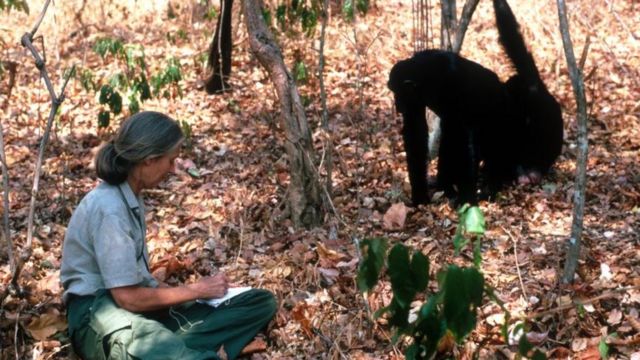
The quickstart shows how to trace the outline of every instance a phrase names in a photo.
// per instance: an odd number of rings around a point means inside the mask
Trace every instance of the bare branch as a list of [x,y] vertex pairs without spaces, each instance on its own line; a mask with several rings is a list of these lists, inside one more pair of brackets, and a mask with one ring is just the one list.
[[564,0],[557,0],[559,20],[565,55],[577,104],[578,136],[578,152],[576,168],[576,176],[574,190],[574,205],[572,229],[571,236],[569,240],[562,282],[569,283],[573,282],[575,273],[580,255],[581,239],[583,224],[585,200],[586,176],[586,165],[588,154],[587,123],[587,110],[584,83],[582,78],[582,74],[577,64],[570,35],[566,9],[566,5]]
[[7,249],[7,254],[9,258],[9,264],[11,264],[13,271],[13,266],[15,265],[13,251],[13,243],[10,235],[9,212],[10,207],[9,198],[9,178],[5,152],[4,133],[2,124],[0,121],[0,160],[2,168],[3,182],[3,202],[4,206],[2,235]]
[[32,39],[35,35],[37,31],[43,20],[51,0],[47,0],[43,7],[43,9],[40,14],[38,19],[37,19],[36,23],[30,33]]
[[459,23],[457,28],[455,41],[452,48],[455,53],[459,53],[461,49],[468,26],[471,20],[472,16],[476,9],[479,2],[479,0],[467,0],[464,5]]
[[44,81],[51,98],[51,109],[43,136],[40,145],[39,152],[34,172],[34,179],[31,194],[31,198],[28,217],[27,232],[27,241],[21,252],[19,257],[15,258],[12,267],[12,277],[11,284],[0,297],[0,303],[5,299],[12,287],[20,293],[18,283],[18,279],[25,262],[29,260],[32,252],[33,227],[36,201],[39,187],[39,183],[44,155],[49,139],[53,121],[58,110],[64,98],[64,92],[74,68],[65,79],[60,92],[60,96],[56,95],[45,65],[45,61],[33,44],[35,34],[43,19],[49,4],[51,0],[47,0],[38,20],[32,31],[23,35],[21,39],[21,44],[29,50],[34,58],[36,67]]

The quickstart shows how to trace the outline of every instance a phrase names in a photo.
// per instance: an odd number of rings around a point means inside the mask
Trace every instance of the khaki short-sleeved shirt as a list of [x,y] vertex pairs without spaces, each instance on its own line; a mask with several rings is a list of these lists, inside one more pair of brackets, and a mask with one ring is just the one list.
[[133,285],[156,287],[158,283],[149,272],[148,261],[148,252],[145,240],[146,227],[144,222],[145,216],[142,198],[135,195],[126,181],[116,186],[105,183],[100,184],[83,198],[71,217],[64,240],[60,277],[64,289],[63,302],[67,302],[69,294],[84,295],[93,295],[97,290]]

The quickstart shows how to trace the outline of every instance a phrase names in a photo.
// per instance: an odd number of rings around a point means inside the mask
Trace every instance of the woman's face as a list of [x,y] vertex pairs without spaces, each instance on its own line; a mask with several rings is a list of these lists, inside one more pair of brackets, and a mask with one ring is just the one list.
[[141,164],[140,173],[144,188],[153,188],[163,181],[169,173],[175,173],[175,159],[180,155],[180,146],[176,146],[176,148],[168,153],[162,156],[146,160]]

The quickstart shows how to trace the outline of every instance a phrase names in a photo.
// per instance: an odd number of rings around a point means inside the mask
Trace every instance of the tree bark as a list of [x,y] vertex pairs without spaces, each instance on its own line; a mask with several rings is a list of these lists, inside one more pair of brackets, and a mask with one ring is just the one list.
[[218,94],[231,90],[228,81],[231,71],[232,43],[232,14],[233,0],[221,0],[221,13],[219,14],[214,37],[210,45],[209,51],[208,66],[212,72],[205,82],[205,87],[208,94]]
[[325,186],[329,197],[332,197],[333,192],[332,183],[333,159],[333,138],[331,128],[329,125],[329,119],[327,103],[327,97],[324,79],[325,57],[324,52],[324,48],[326,37],[326,29],[328,24],[329,8],[329,0],[322,0],[322,13],[319,55],[318,74],[320,91],[321,105],[322,109],[321,116],[322,121],[321,122],[323,130],[325,133],[325,139],[323,139],[325,144],[325,165],[326,179]]
[[463,8],[459,23],[457,24],[456,35],[452,48],[454,52],[458,53],[460,52],[465,35],[472,16],[480,0],[467,0]]
[[261,3],[257,0],[243,0],[243,7],[250,43],[251,50],[269,74],[273,83],[279,99],[281,110],[281,121],[285,134],[285,149],[288,155],[290,169],[289,204],[291,219],[296,228],[304,227],[309,228],[319,225],[323,219],[322,202],[318,175],[315,165],[315,155],[313,149],[311,134],[295,82],[284,62],[281,50],[264,22],[261,11]]
[[569,283],[573,282],[580,255],[581,241],[583,226],[585,199],[586,177],[586,166],[588,154],[588,147],[587,110],[584,86],[581,72],[577,66],[577,64],[570,35],[566,11],[566,5],[564,0],[557,0],[559,20],[565,55],[577,105],[578,139],[578,152],[576,170],[576,175],[574,189],[574,201],[573,218],[571,234],[568,245],[562,281],[565,283]]
[[[456,0],[441,0],[441,7],[442,11],[441,16],[441,49],[450,50],[456,53],[460,52],[468,26],[480,0],[468,0],[465,2],[459,23],[457,19],[456,6]],[[438,156],[441,134],[440,119],[434,114],[428,111],[428,119],[430,119],[429,146],[429,158],[433,159]],[[456,37],[452,40],[452,36]]]
[[441,48],[445,50],[451,50],[453,47],[453,43],[456,31],[457,25],[456,0],[441,0]]

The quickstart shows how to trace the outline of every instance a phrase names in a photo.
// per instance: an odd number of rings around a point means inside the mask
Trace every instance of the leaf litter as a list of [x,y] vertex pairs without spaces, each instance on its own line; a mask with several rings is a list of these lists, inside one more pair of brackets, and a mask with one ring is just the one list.
[[[305,358],[401,359],[401,344],[393,345],[385,319],[371,319],[371,314],[390,302],[390,286],[384,282],[365,298],[356,291],[355,280],[359,257],[355,239],[380,236],[423,250],[436,270],[453,259],[452,240],[457,223],[456,212],[440,194],[434,194],[431,205],[407,208],[409,188],[400,131],[402,119],[394,113],[391,95],[384,85],[392,63],[411,54],[411,3],[378,1],[355,28],[335,16],[327,32],[327,83],[330,121],[335,150],[333,202],[338,214],[329,214],[325,227],[307,231],[295,231],[285,216],[289,176],[276,98],[267,76],[249,52],[244,26],[237,26],[233,74],[234,91],[223,96],[206,96],[198,88],[205,71],[195,55],[206,49],[216,21],[195,19],[188,5],[172,4],[178,16],[170,20],[160,2],[142,12],[116,0],[103,5],[88,4],[79,17],[101,26],[79,24],[72,4],[58,4],[55,24],[50,13],[41,30],[50,46],[48,60],[58,81],[62,69],[79,62],[97,72],[110,68],[90,51],[92,38],[119,35],[144,45],[150,66],[159,67],[167,52],[182,59],[184,97],[149,101],[143,107],[168,112],[192,126],[191,146],[183,151],[176,176],[147,194],[148,237],[154,275],[173,285],[224,270],[236,284],[267,288],[281,300],[279,310],[252,359]],[[547,0],[534,4],[515,0],[511,2],[545,82],[563,105],[566,132],[565,147],[553,173],[539,187],[516,187],[503,192],[495,203],[481,203],[487,225],[482,271],[512,314],[531,318],[528,339],[545,350],[550,358],[599,359],[604,342],[611,357],[640,360],[640,209],[640,102],[640,45],[628,30],[640,28],[637,3],[570,3],[571,30],[577,54],[583,48],[587,33],[594,36],[584,68],[590,113],[590,154],[582,255],[576,283],[566,288],[559,285],[566,242],[570,234],[576,151],[575,105],[558,34],[554,1]],[[47,152],[38,199],[34,252],[19,281],[27,291],[24,297],[9,295],[0,312],[2,346],[0,358],[29,357],[36,359],[67,359],[70,355],[58,276],[61,245],[68,219],[78,201],[96,184],[91,162],[98,146],[112,135],[114,128],[97,130],[95,98],[72,81]],[[1,12],[2,59],[20,58],[19,77],[6,108],[0,106],[10,178],[10,212],[12,236],[17,248],[24,247],[32,171],[49,106],[48,94],[16,40],[39,12],[40,4],[32,3],[32,15]],[[480,2],[461,53],[507,77],[511,71],[498,44],[489,3]],[[480,323],[466,346],[442,345],[464,359],[476,352],[481,358],[512,357],[515,350],[499,337],[502,320],[494,304],[482,306]],[[299,92],[311,100],[306,113],[313,128],[318,127],[320,113],[317,77],[312,76]],[[295,49],[311,49],[312,39],[280,36],[287,62]],[[165,33],[188,28],[188,41],[169,44]],[[11,274],[6,262],[0,266],[2,291],[8,286]],[[0,105],[6,101],[7,78],[0,76]],[[315,66],[316,52],[302,51],[307,66]],[[354,50],[361,50],[365,66],[360,66]],[[317,135],[315,144],[319,155],[325,150]]]

